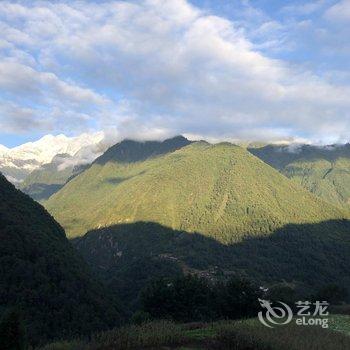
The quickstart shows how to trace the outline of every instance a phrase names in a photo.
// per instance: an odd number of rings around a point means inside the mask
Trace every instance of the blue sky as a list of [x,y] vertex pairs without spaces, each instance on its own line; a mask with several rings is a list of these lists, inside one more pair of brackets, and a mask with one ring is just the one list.
[[292,140],[322,143],[345,142],[349,140],[350,122],[350,0],[283,1],[251,0],[144,0],[140,1],[50,1],[1,1],[0,7],[0,144],[11,147],[47,134],[65,134],[70,136],[101,130],[123,137],[132,137],[144,139],[161,138],[181,133],[210,140]]

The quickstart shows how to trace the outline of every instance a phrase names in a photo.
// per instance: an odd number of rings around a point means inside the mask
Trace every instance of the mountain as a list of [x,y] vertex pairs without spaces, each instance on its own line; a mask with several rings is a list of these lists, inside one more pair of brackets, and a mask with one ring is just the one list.
[[332,206],[324,203],[240,147],[227,143],[212,145],[205,142],[198,142],[186,145],[185,139],[177,138],[158,143],[158,152],[154,152],[154,143],[139,143],[131,141],[124,141],[111,148],[88,168],[67,184],[47,201],[46,207],[65,228],[69,237],[82,236],[89,230],[121,223],[130,223],[140,221],[155,222],[165,226],[190,232],[199,232],[227,243],[239,240],[248,235],[266,234],[285,224],[296,223],[310,223],[343,217],[344,213]]
[[0,144],[0,155],[5,153],[8,152],[9,149],[6,147]]
[[55,156],[51,162],[43,165],[39,168],[31,172],[17,187],[30,196],[35,200],[41,202],[48,199],[53,194],[57,192],[61,188],[62,188],[67,181],[81,172],[89,165],[87,164],[75,165],[77,159],[73,156],[70,156],[66,154],[60,154]]
[[300,185],[329,203],[346,209],[350,209],[350,143],[343,145],[318,146],[304,145],[269,145],[259,148],[249,148],[250,152],[288,177],[295,183]]
[[193,273],[212,278],[220,278],[238,274],[255,280],[262,285],[286,282],[311,292],[330,282],[350,286],[349,270],[350,264],[350,224],[344,211],[326,203],[290,180],[243,148],[227,143],[212,145],[205,142],[188,143],[181,137],[161,143],[139,143],[127,140],[114,146],[84,171],[69,182],[46,202],[47,208],[66,229],[69,237],[80,237],[73,240],[76,247],[97,274],[105,279],[111,290],[117,290],[126,302],[135,305],[139,291],[152,277],[186,273]]
[[120,317],[117,304],[112,296],[92,275],[87,266],[67,239],[63,230],[46,211],[43,207],[18,190],[0,174],[0,241],[0,314],[15,306],[21,309],[24,315],[26,329],[31,343],[35,344],[50,339],[75,336],[79,334],[88,334],[97,330],[111,327],[117,323]]
[[62,154],[68,155],[72,158],[67,162],[67,166],[91,163],[97,157],[103,153],[108,148],[108,144],[104,142],[104,132],[99,132],[94,134],[83,134],[79,136],[70,138],[63,135],[47,135],[35,142],[30,142],[14,148],[0,150],[0,170],[9,180],[15,184],[21,183],[30,173],[41,168],[43,165],[51,163],[55,156]]

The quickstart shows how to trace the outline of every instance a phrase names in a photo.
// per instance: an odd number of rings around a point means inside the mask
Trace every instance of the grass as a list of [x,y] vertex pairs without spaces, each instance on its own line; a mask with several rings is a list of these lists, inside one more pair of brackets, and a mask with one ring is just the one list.
[[257,319],[253,319],[237,321],[223,321],[212,323],[175,324],[168,321],[160,321],[148,323],[138,326],[129,326],[102,333],[93,337],[91,341],[87,342],[80,341],[55,343],[49,345],[39,350],[112,350],[145,349],[161,349],[194,350],[198,349],[243,350],[343,350],[350,349],[350,316],[332,315],[330,319],[330,329],[310,326],[306,327],[292,324],[271,329],[262,326]]
[[331,330],[342,332],[342,333],[347,335],[350,336],[350,316],[346,315],[332,315],[329,319],[329,326]]

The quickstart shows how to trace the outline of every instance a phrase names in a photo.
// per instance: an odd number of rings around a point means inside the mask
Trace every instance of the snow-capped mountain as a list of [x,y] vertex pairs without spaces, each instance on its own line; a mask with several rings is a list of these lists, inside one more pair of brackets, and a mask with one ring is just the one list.
[[5,153],[8,152],[9,149],[6,147],[2,145],[0,145],[0,156]]
[[[19,183],[23,181],[28,174],[46,164],[51,163],[55,156],[62,154],[70,156],[67,160],[67,166],[85,164],[91,162],[105,151],[110,145],[105,142],[105,136],[103,132],[99,132],[91,134],[85,133],[75,137],[68,137],[62,134],[57,136],[47,135],[37,141],[28,143],[9,149],[4,146],[0,145],[0,170],[8,179],[14,183]],[[64,168],[64,163],[60,166]]]

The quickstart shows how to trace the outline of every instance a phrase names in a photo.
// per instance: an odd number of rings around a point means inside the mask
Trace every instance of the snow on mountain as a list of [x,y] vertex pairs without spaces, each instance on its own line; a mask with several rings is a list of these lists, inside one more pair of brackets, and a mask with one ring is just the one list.
[[54,157],[60,154],[70,155],[69,160],[70,164],[74,165],[85,164],[91,162],[105,151],[109,145],[104,142],[105,136],[103,132],[98,132],[89,134],[85,133],[75,137],[68,137],[62,134],[57,136],[47,135],[37,141],[28,143],[9,149],[4,146],[0,147],[0,170],[8,179],[14,183],[18,183],[24,180],[29,173],[45,164],[51,163]]
[[0,156],[5,153],[9,150],[8,148],[0,144]]

